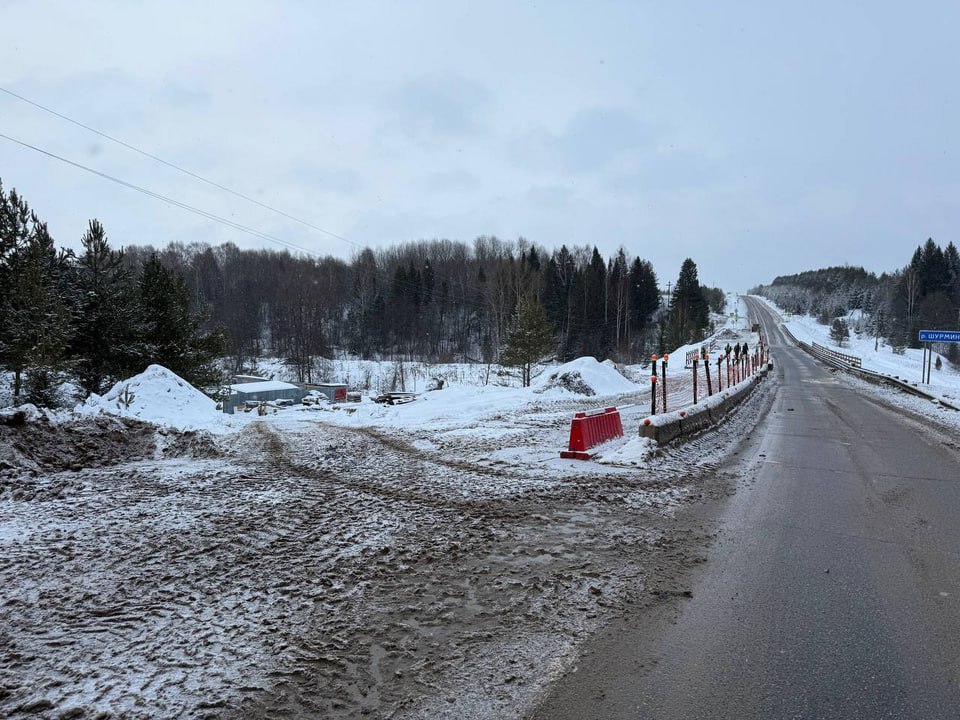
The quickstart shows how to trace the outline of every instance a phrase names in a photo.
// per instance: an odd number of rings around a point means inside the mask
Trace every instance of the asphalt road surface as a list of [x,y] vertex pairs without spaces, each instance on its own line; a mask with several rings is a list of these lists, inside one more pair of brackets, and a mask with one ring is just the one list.
[[627,615],[592,640],[576,668],[561,679],[531,718],[637,718],[921,718],[960,718],[960,438],[932,429],[861,394],[784,339],[767,311],[756,307],[774,351],[780,387],[765,420],[740,451],[741,488],[720,512],[718,537],[703,568],[690,574],[688,600],[683,594]]

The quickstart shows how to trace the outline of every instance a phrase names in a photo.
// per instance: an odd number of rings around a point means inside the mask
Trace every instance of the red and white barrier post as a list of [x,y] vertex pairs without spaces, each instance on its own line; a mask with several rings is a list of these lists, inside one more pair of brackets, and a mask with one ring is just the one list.
[[667,362],[669,358],[669,354],[664,354],[662,360],[662,382],[661,386],[662,388],[663,412],[665,413],[668,411],[667,406]]
[[707,384],[708,393],[708,397],[712,397],[713,392],[712,387],[710,371],[709,362],[709,353],[704,353],[704,364],[705,376]]
[[657,361],[658,357],[655,353],[652,357],[651,395],[651,414],[656,415],[657,399]]

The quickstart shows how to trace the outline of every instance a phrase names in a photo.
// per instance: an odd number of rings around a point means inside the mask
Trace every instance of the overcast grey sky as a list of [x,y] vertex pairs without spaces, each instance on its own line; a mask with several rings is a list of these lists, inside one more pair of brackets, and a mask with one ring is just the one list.
[[[688,255],[698,263],[702,282],[737,290],[791,272],[847,262],[879,271],[901,267],[924,239],[960,242],[960,49],[960,6],[955,2],[242,2],[0,2],[0,86],[362,245],[438,237],[470,241],[480,234],[527,238],[550,249],[565,244],[596,244],[606,256],[619,248],[651,260],[664,286]],[[18,187],[63,245],[76,247],[90,217],[102,220],[114,245],[229,240],[243,247],[270,245],[0,139],[0,176],[6,189]],[[190,179],[0,92],[0,132],[317,252],[350,257],[353,247]]]

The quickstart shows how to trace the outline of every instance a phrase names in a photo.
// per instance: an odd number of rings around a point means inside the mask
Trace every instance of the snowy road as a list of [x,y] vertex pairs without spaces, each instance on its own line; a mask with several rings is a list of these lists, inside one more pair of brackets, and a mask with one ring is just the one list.
[[957,518],[960,513],[960,453],[956,433],[932,421],[940,411],[928,403],[926,416],[919,417],[873,400],[873,389],[828,369],[785,341],[768,316],[765,323],[782,383],[766,421],[742,450],[742,483],[722,515],[721,531],[704,568],[689,578],[691,595],[677,613],[628,615],[591,642],[577,673],[566,676],[532,718],[844,718],[957,718],[960,705],[960,629],[955,608],[960,586],[957,558]]

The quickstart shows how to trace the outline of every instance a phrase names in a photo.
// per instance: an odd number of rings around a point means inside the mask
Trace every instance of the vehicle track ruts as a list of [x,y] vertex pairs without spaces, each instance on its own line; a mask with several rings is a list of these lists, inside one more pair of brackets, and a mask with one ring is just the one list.
[[[0,504],[0,520],[6,523],[0,560],[0,603],[4,610],[0,661],[0,714],[14,715],[16,708],[39,708],[38,717],[110,712],[119,717],[265,718],[270,717],[453,717],[471,702],[487,717],[514,717],[542,680],[543,662],[563,663],[581,639],[627,600],[649,592],[676,593],[672,569],[700,561],[706,534],[674,513],[678,506],[727,489],[731,478],[710,471],[720,465],[724,448],[749,432],[764,401],[759,392],[717,432],[662,451],[656,471],[628,469],[558,477],[535,473],[533,464],[496,468],[413,446],[409,437],[307,423],[282,430],[260,422],[222,443],[226,458],[200,461],[143,461],[36,477],[23,495]],[[550,412],[564,413],[566,400],[540,406],[529,427],[557,434]]]
[[[386,500],[397,501],[439,509],[455,509],[462,513],[481,518],[494,516],[503,517],[518,512],[513,503],[505,499],[491,499],[487,498],[463,499],[452,497],[438,489],[433,490],[421,483],[418,490],[409,489],[414,483],[408,468],[403,466],[404,456],[423,464],[445,465],[437,463],[414,449],[412,453],[407,453],[390,445],[381,443],[375,435],[366,433],[356,433],[391,449],[400,456],[396,463],[398,467],[403,467],[404,484],[408,487],[399,487],[384,481],[389,480],[389,473],[380,472],[380,482],[374,482],[364,479],[364,474],[352,463],[353,471],[346,467],[340,472],[324,469],[309,461],[292,457],[289,448],[275,431],[261,423],[256,423],[253,427],[262,437],[269,452],[270,463],[302,478],[343,487],[355,492],[366,493]],[[499,478],[507,477],[506,473],[478,473],[471,467],[460,471]],[[380,453],[378,460],[383,462],[384,456]],[[337,432],[344,429],[336,427]]]

